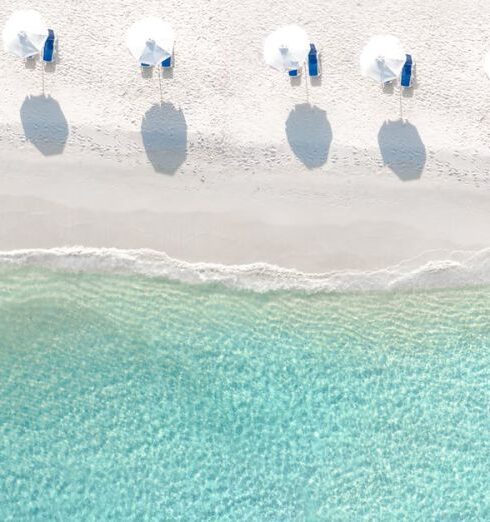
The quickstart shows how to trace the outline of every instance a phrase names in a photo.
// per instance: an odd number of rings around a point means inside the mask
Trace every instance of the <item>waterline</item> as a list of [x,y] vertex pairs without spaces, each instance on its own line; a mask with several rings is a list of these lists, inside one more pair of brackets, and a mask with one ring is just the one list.
[[218,283],[233,289],[245,289],[257,292],[298,290],[308,292],[337,292],[420,290],[443,288],[459,288],[473,286],[490,285],[490,248],[477,251],[426,252],[416,258],[407,260],[394,266],[372,271],[346,270],[314,274],[288,269],[265,263],[257,263],[246,265],[224,265],[216,263],[193,263],[175,259],[162,252],[146,249],[125,250],[112,248],[61,247],[49,249],[31,249],[0,252],[0,267],[30,267],[47,268],[59,271],[83,273],[134,274],[189,283]]

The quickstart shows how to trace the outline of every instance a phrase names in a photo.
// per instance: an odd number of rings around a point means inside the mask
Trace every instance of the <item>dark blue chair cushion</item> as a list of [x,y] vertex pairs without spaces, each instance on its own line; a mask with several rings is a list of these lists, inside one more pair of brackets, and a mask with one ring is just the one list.
[[407,54],[406,57],[406,61],[403,67],[401,75],[400,83],[402,87],[410,87],[411,85],[413,62],[411,55]]
[[54,31],[50,29],[48,29],[48,37],[46,40],[43,51],[43,59],[45,62],[49,62],[53,61],[54,55],[54,48],[55,38]]
[[310,51],[308,55],[308,66],[309,76],[314,77],[318,76],[319,72],[318,63],[318,54],[316,48],[314,44],[310,44]]

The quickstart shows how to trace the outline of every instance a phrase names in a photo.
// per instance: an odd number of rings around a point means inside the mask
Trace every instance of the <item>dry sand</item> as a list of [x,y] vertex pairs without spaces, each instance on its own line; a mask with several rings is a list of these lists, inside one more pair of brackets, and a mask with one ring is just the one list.
[[[490,13],[481,1],[355,1],[278,3],[223,1],[166,2],[146,1],[144,14],[135,0],[31,2],[27,6],[39,10],[59,37],[58,64],[42,73],[39,62],[34,69],[3,53],[0,71],[0,249],[41,248],[69,245],[129,248],[151,248],[185,260],[241,264],[262,261],[312,272],[332,270],[381,268],[431,251],[436,259],[453,250],[478,250],[490,247],[490,131],[490,84],[482,71],[482,58],[489,45],[484,31],[490,26]],[[262,41],[278,24],[301,23],[322,53],[323,75],[321,82],[292,84],[287,77],[263,65]],[[417,87],[402,98],[359,76],[358,57],[370,35],[385,32],[397,35],[417,62]],[[126,27],[145,14],[162,15],[176,28],[175,70],[164,78],[144,77],[123,44]],[[0,26],[14,9],[27,7],[24,2],[0,0]]]

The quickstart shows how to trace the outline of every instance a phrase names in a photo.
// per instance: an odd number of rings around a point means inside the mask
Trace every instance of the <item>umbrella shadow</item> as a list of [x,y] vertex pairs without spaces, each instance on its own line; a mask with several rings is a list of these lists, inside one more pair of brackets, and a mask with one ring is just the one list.
[[161,105],[153,105],[145,114],[142,121],[141,131],[144,148],[148,158],[156,172],[168,174],[174,174],[186,159],[187,155],[187,125],[185,117],[181,109],[176,109],[172,103],[164,103]]
[[314,169],[320,167],[325,164],[328,158],[333,135],[332,130],[325,111],[317,107],[306,103],[296,105],[289,115],[286,122],[286,133],[288,142],[295,156],[309,169]]
[[30,142],[45,156],[59,155],[63,153],[69,133],[68,123],[59,103],[53,97],[42,95],[36,96],[29,96],[25,98],[20,110],[20,116],[26,140]]
[[388,121],[384,122],[378,133],[378,142],[384,165],[388,167],[403,181],[415,180],[420,178],[424,169],[426,161],[426,149],[417,129],[411,122],[400,120],[394,121]]

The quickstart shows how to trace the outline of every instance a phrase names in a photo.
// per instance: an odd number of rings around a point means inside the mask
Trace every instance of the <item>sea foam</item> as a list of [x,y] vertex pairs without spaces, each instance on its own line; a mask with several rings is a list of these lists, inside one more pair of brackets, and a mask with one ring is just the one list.
[[192,263],[173,258],[162,252],[146,249],[127,250],[110,248],[63,247],[48,249],[26,249],[0,252],[0,266],[16,266],[35,267],[61,271],[95,273],[134,274],[191,283],[217,283],[233,288],[262,292],[284,290],[296,290],[308,292],[332,292],[375,291],[461,287],[490,284],[490,248],[479,251],[430,252],[387,268],[369,271],[352,270],[334,271],[322,273],[308,273],[264,263],[237,265],[225,265],[214,263]]

